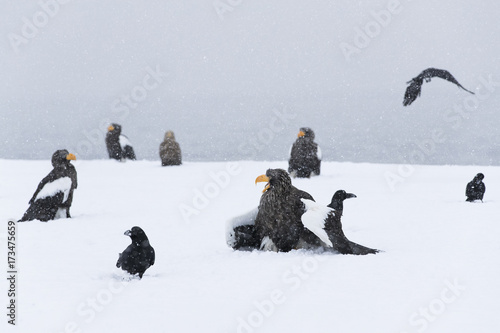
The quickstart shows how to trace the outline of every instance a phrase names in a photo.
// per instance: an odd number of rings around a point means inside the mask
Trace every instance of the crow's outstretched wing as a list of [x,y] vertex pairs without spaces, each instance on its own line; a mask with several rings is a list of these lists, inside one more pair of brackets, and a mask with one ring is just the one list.
[[438,77],[446,80],[455,84],[459,87],[468,92],[472,94],[475,94],[465,88],[455,79],[451,73],[446,70],[439,69],[433,68],[429,68],[425,70],[418,76],[423,75],[424,78]]
[[403,103],[404,106],[407,106],[414,102],[421,92],[421,88],[424,79],[427,81],[434,77],[438,77],[453,83],[464,90],[472,94],[475,94],[465,88],[446,70],[439,69],[433,68],[428,68],[421,72],[418,76],[407,82],[409,85],[406,90]]

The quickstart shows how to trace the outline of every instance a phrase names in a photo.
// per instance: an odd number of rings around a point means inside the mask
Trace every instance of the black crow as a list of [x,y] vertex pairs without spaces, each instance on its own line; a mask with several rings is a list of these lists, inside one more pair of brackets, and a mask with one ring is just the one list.
[[77,187],[77,173],[75,167],[69,162],[76,159],[75,155],[69,153],[66,149],[62,150],[57,150],[52,156],[51,162],[53,166],[53,170],[45,177],[40,182],[35,192],[29,202],[30,206],[20,221],[28,221],[36,219],[42,221],[52,220],[56,218],[70,218],[70,208],[72,204],[73,196],[73,192]]
[[108,127],[108,131],[105,139],[106,145],[110,159],[115,159],[120,161],[124,161],[126,159],[135,160],[136,158],[135,153],[131,144],[126,136],[121,134],[121,125],[116,124],[112,124]]
[[124,235],[129,236],[132,242],[123,252],[119,254],[119,258],[116,264],[116,267],[121,268],[129,273],[133,275],[138,274],[141,279],[146,270],[155,263],[155,252],[153,248],[150,244],[148,238],[143,230],[139,226],[135,226],[130,230],[125,231]]
[[164,138],[164,141],[160,144],[159,153],[162,165],[162,166],[181,165],[182,163],[182,159],[180,146],[178,142],[176,142],[174,134],[172,131],[167,131]]
[[297,177],[302,178],[308,178],[312,175],[319,175],[322,156],[321,155],[321,151],[317,143],[314,142],[315,134],[310,128],[303,127],[305,128],[300,128],[297,139],[290,149],[290,154],[288,171],[293,178]]
[[485,191],[485,185],[482,180],[484,179],[484,174],[480,173],[478,173],[473,179],[472,181],[467,184],[466,189],[466,197],[467,197],[466,201],[471,202],[475,201],[476,200],[483,200],[483,198]]
[[330,204],[326,207],[329,207],[340,213],[341,216],[343,212],[343,203],[345,199],[353,198],[357,198],[356,194],[348,193],[343,190],[339,190],[337,191],[336,191],[332,198]]
[[331,202],[328,206],[335,211],[329,213],[324,225],[324,229],[328,237],[332,244],[332,248],[343,254],[349,254],[362,255],[379,252],[379,250],[368,248],[348,240],[343,231],[342,227],[341,218],[343,214],[343,200],[356,197],[357,196],[351,193],[347,193],[343,190],[338,190],[333,196]]
[[439,69],[432,68],[428,68],[420,73],[418,76],[407,82],[409,85],[406,90],[403,103],[404,106],[407,106],[414,102],[421,93],[421,89],[424,78],[426,82],[430,82],[432,77],[438,77],[444,79],[453,83],[464,90],[472,94],[475,94],[468,90],[461,85],[448,71]]

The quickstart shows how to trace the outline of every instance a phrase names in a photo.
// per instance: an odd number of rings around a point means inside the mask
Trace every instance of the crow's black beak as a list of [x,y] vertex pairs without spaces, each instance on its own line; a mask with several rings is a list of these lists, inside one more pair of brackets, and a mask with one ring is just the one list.
[[358,197],[354,194],[350,193],[346,193],[346,199],[351,198],[356,198]]
[[128,230],[124,232],[124,235],[129,236],[131,236],[131,230]]

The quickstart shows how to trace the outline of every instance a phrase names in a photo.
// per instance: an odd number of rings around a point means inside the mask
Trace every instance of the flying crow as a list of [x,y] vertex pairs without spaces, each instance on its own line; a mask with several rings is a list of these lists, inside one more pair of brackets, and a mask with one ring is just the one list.
[[449,72],[445,70],[432,68],[428,68],[420,73],[418,76],[407,82],[409,85],[406,90],[403,103],[404,106],[407,106],[414,102],[421,93],[421,89],[424,78],[426,82],[430,82],[432,77],[438,77],[444,79],[453,83],[464,90],[472,94],[475,94],[468,90],[461,85]]

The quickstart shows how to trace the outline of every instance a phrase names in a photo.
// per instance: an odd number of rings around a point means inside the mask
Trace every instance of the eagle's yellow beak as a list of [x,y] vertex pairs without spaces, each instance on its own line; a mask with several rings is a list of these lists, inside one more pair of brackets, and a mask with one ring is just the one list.
[[108,128],[108,131],[113,131],[114,129],[114,128],[111,124]]
[[297,136],[299,137],[299,138],[303,136],[305,136],[305,132],[301,131],[300,130]]
[[255,181],[255,185],[256,184],[259,182],[267,182],[267,183],[263,191],[262,191],[263,193],[267,191],[270,187],[269,181],[270,181],[269,177],[268,177],[264,174],[259,176],[258,176]]
[[76,156],[75,155],[70,153],[70,155],[69,153],[66,157],[67,160],[76,160]]

